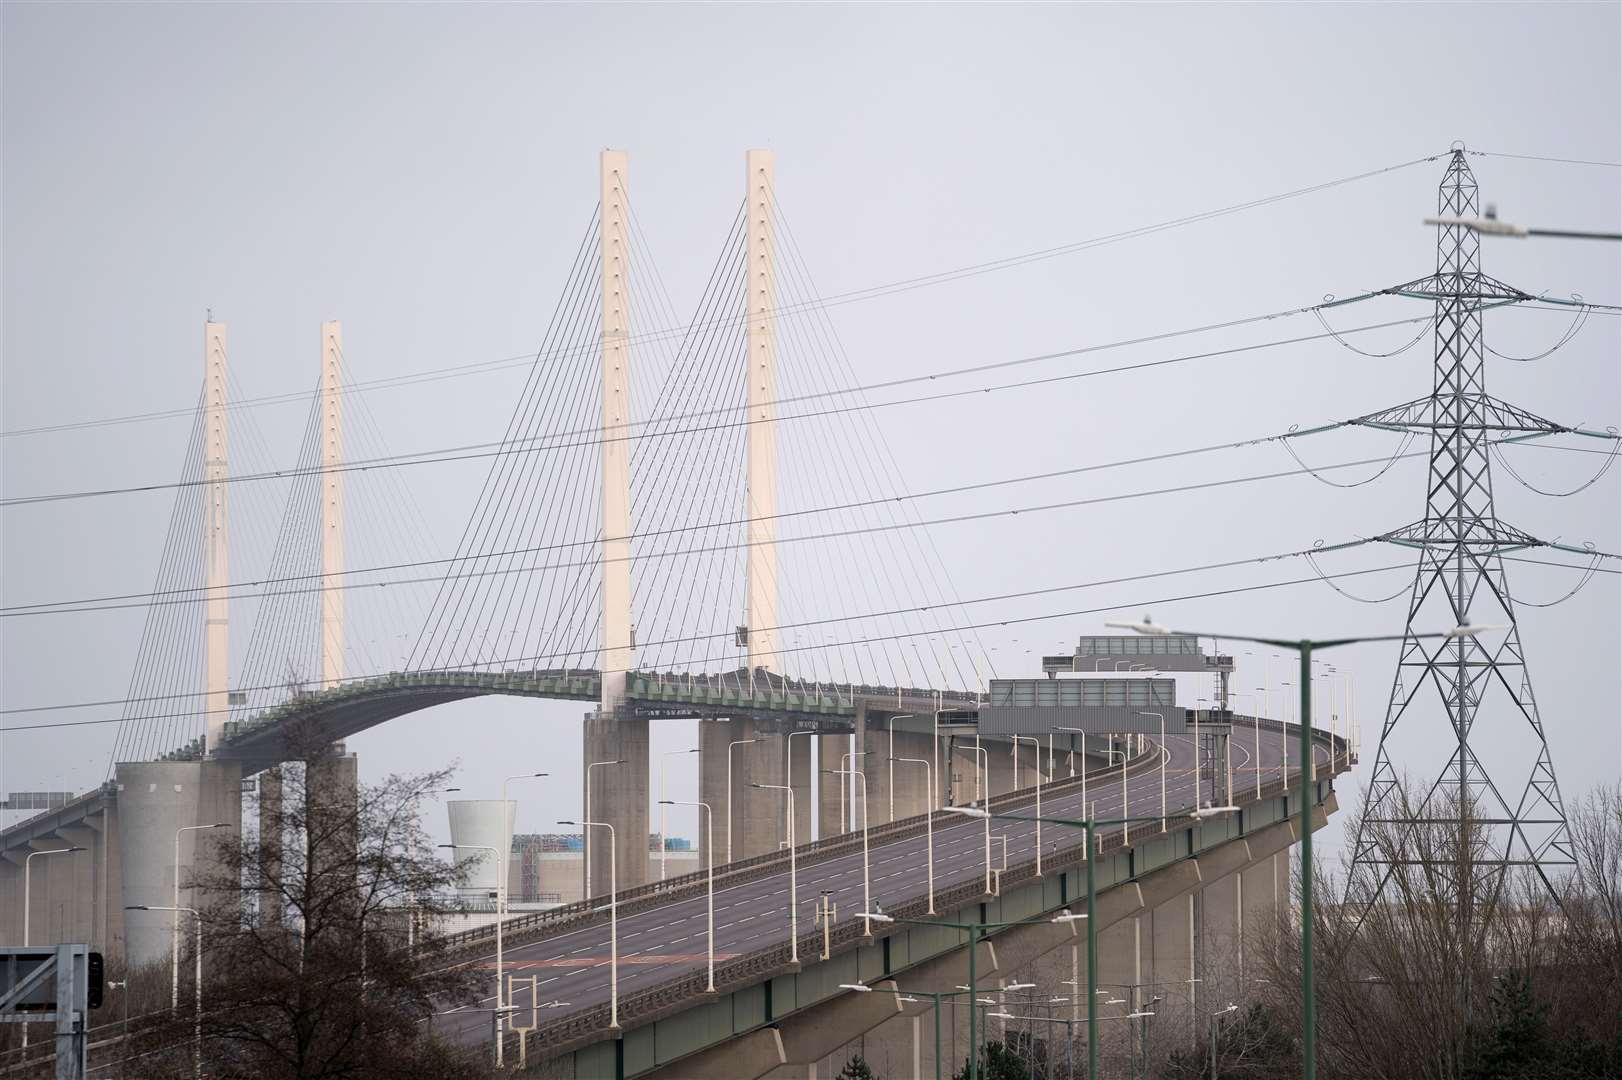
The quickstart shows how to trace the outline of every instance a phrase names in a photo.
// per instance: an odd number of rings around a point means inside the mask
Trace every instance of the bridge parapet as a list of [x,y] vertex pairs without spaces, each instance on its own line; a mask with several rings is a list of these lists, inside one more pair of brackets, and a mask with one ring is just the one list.
[[[509,949],[540,937],[607,920],[606,897],[598,896],[507,920],[502,929]],[[708,870],[699,870],[618,892],[617,907],[621,918],[670,902],[704,895],[708,884]],[[716,867],[716,889],[755,880],[789,869],[790,859],[787,850],[776,850]],[[794,858],[801,868],[860,852],[864,844],[860,829],[795,846]],[[928,813],[871,826],[868,830],[868,846],[924,835],[929,827]],[[453,949],[477,949],[494,943],[494,926],[484,926],[445,936],[444,942]],[[1019,807],[1029,800],[1034,789],[1026,788],[992,796],[988,804],[993,813]],[[1146,750],[1127,761],[1128,778],[1151,771],[1158,758],[1157,751]],[[1044,792],[1057,797],[1083,788],[1085,778],[1078,776],[1042,784]],[[1091,770],[1086,780],[1094,783],[1122,775],[1119,767]]]
[[[1171,831],[1164,834],[1158,821],[1144,822],[1124,832],[1115,828],[1098,832],[1094,858],[1102,863],[1099,888],[1106,888],[1244,836],[1256,829],[1290,820],[1290,804],[1299,809],[1300,778],[1265,780],[1259,796],[1248,788],[1238,817],[1195,821],[1186,816],[1172,819]],[[612,1038],[607,1003],[584,1008],[523,1034],[509,1035],[509,1061],[539,1050],[553,1058]],[[619,998],[620,1029],[628,1032],[651,1025],[707,1001],[705,971],[697,968]],[[796,970],[789,960],[794,951],[786,939],[716,965],[717,991],[724,996]],[[999,874],[997,889],[1000,896],[1038,881],[1054,882],[1085,861],[1086,841],[1075,833],[1043,856],[1044,876],[1038,879],[1034,855],[1020,857]],[[703,894],[705,875],[701,872],[663,883],[667,890],[643,888],[637,910]],[[893,926],[868,940],[860,922],[854,919],[835,925],[831,937],[833,959],[900,932]],[[1312,790],[1317,803],[1332,797],[1333,772],[1348,769],[1345,740],[1315,731],[1318,744],[1334,747],[1338,769],[1320,767]],[[861,849],[859,833],[796,848],[801,866]],[[936,890],[936,908],[946,912],[986,898],[982,881],[972,880]],[[536,932],[530,940],[606,918],[599,905],[580,904],[571,919],[541,927],[542,915],[524,924]],[[723,879],[727,885],[787,869],[787,853],[776,852],[732,864],[746,874]],[[870,829],[870,840],[891,840],[924,832],[925,815]],[[993,811],[1028,807],[1033,791],[1028,788],[994,797],[989,804]],[[886,907],[898,917],[926,917],[929,902],[921,895]],[[798,953],[802,958],[820,955],[822,932],[814,929],[800,936]],[[1128,776],[1152,770],[1160,755],[1151,751],[1128,762]],[[1042,785],[1056,797],[1080,787],[1080,777]],[[475,931],[458,942],[471,946],[476,938],[489,938],[494,931]],[[1053,910],[1076,898],[1061,887]],[[1262,727],[1298,731],[1298,726],[1263,720]],[[1116,769],[1094,771],[1089,777],[1120,775]],[[521,930],[509,937],[514,947],[524,939]],[[621,900],[621,918],[632,913]],[[724,886],[718,869],[717,888]]]
[[[779,994],[766,994],[761,1023],[771,1023],[840,995],[838,984],[891,975],[963,947],[960,933],[896,921],[867,938],[860,920],[851,919],[832,928],[829,960],[818,962],[824,934],[818,929],[799,936],[800,966],[791,962],[794,950],[786,940],[716,964],[715,985],[720,996],[759,992],[761,983],[772,982]],[[627,1043],[623,1076],[634,1076],[704,1047],[693,1044],[673,1053],[669,1048],[690,1041],[664,1029],[649,1037],[644,1031],[711,1000],[704,969],[699,968],[619,997],[620,1032],[609,1028],[610,1010],[606,1003],[582,1009],[526,1032],[507,1035],[507,1061],[576,1054],[576,1076],[597,1076],[595,1048],[620,1035]],[[1134,826],[1126,836],[1113,829],[1100,833],[1093,857],[1100,893],[1185,860],[1196,859],[1268,828],[1292,829],[1301,794],[1299,776],[1264,783],[1261,798],[1248,801],[1239,819],[1181,820],[1166,834],[1153,821]],[[937,917],[950,921],[959,910],[989,899],[1009,919],[1028,918],[1057,910],[1077,900],[1075,869],[1086,862],[1086,840],[1076,839],[1043,856],[1044,876],[1036,876],[1034,855],[1012,864],[1001,874],[997,897],[987,898],[982,883],[972,880],[936,891]],[[926,897],[887,905],[887,912],[898,919],[929,918]],[[1324,767],[1311,787],[1311,798],[1327,809],[1333,801],[1332,774]],[[759,1025],[747,1023],[719,1034],[706,1028],[706,1038],[732,1039]],[[721,1006],[719,1015],[745,1017],[758,1013],[759,1007]],[[1027,801],[1029,790],[1001,796],[1002,801]],[[815,975],[819,966],[837,969],[825,978]],[[888,938],[906,943],[896,948]]]

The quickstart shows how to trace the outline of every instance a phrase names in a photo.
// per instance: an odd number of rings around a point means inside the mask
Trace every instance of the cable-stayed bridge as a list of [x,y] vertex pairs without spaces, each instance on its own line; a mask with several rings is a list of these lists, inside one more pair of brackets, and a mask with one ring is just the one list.
[[[321,374],[267,574],[249,583],[230,575],[231,476],[225,326],[206,325],[204,390],[107,786],[6,832],[7,854],[81,839],[101,862],[64,924],[82,925],[141,964],[168,958],[169,924],[121,906],[163,895],[173,872],[200,857],[176,832],[216,821],[241,824],[240,782],[326,744],[452,700],[501,695],[584,702],[585,871],[596,901],[519,924],[509,977],[558,970],[512,990],[514,1003],[569,995],[569,1007],[500,1040],[505,1053],[575,1054],[579,1075],[634,1075],[710,1053],[753,1053],[770,1027],[779,1065],[794,1059],[783,1034],[843,998],[838,984],[959,963],[965,950],[956,939],[868,938],[848,913],[876,900],[896,910],[1048,911],[1076,899],[1076,866],[1110,856],[1103,882],[1119,919],[1188,921],[1171,963],[1200,968],[1207,925],[1234,936],[1246,910],[1280,911],[1278,851],[1293,839],[1286,817],[1303,798],[1333,809],[1332,777],[1354,760],[1345,734],[1324,733],[1305,785],[1285,726],[1233,714],[1227,698],[1231,659],[1173,645],[1085,643],[1065,670],[1111,677],[988,682],[995,670],[896,474],[776,203],[770,154],[749,153],[745,196],[693,318],[679,322],[659,283],[631,206],[626,155],[603,154],[598,202],[542,345],[500,440],[471,450],[490,465],[453,557],[355,566],[345,557],[346,480],[383,460],[348,458],[342,326],[321,326]],[[690,1015],[714,1004],[690,932],[700,904],[696,879],[648,883],[650,722],[699,719],[701,796],[716,814],[714,846],[737,918],[717,933],[728,1019]],[[1029,812],[1045,785],[1049,812],[1161,817],[1088,853],[1074,839],[999,828],[1000,866],[972,822],[933,822],[929,810],[976,801]],[[427,591],[398,652],[360,660],[350,631],[357,606],[410,571]],[[627,900],[626,934],[653,938],[626,957],[625,1013],[604,974],[603,882]],[[1440,275],[1386,293],[1482,305],[1547,299]],[[828,969],[812,971],[800,889],[826,894],[847,914],[827,932]],[[1179,707],[1170,680],[1119,671],[1208,671],[1220,680],[1214,709]],[[989,725],[1000,687],[1064,714],[1023,728]],[[1501,407],[1491,414],[1505,442],[1554,433],[1592,435]],[[1439,427],[1435,399],[1346,423],[1378,428]],[[257,607],[243,664],[231,671],[232,608],[247,598]],[[872,1008],[847,1004],[807,1046],[863,1029]],[[882,806],[875,851],[857,862],[854,819]],[[442,1023],[468,1039],[489,1031],[471,1012]],[[1240,807],[1219,824],[1189,815],[1210,802]],[[1054,929],[1029,961],[1075,945]],[[1535,546],[1599,555],[1517,534],[1506,551]],[[644,309],[671,332],[633,333]],[[1271,882],[1245,899],[1245,873]],[[1401,530],[1357,543],[1414,541]],[[1076,683],[1094,696],[1059,700]],[[932,888],[920,871],[939,861]]]

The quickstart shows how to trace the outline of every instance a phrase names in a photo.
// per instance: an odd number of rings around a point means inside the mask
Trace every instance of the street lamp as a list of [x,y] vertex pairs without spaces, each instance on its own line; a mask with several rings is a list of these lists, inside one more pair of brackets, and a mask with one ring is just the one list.
[[[1056,916],[1009,922],[990,922],[962,923],[887,915],[876,904],[872,911],[864,912],[858,917],[882,923],[903,923],[953,928],[966,932],[969,937],[968,985],[958,987],[958,992],[967,994],[969,998],[970,1021],[969,1044],[969,1080],[979,1080],[977,1013],[975,990],[977,945],[985,930],[1045,924],[1067,924],[1087,917],[1073,915],[1067,907]],[[841,988],[855,989],[855,984],[843,984]],[[954,996],[948,992],[936,996],[938,1002],[939,997]],[[994,1000],[987,999],[988,1004],[997,1004]]]
[[913,719],[915,714],[897,714],[885,718],[888,735],[887,761],[888,805],[888,822],[892,823],[896,820],[895,811],[895,789],[894,766],[895,761],[894,748],[894,721],[902,719]]
[[[498,1011],[494,1026],[495,1058],[498,1068],[503,1065],[503,1043],[500,1033],[500,1009],[505,1008],[503,985],[504,956],[503,923],[500,899],[503,891],[502,884],[498,877],[495,929],[496,945],[496,1000]],[[496,846],[447,843],[437,847],[454,851],[473,850],[488,852],[496,866],[498,874],[504,876],[505,869],[500,850]],[[503,799],[502,808],[505,814],[506,803]]]
[[[985,811],[972,806],[950,806],[942,808],[947,812],[966,816],[986,818],[984,844],[985,874],[985,884],[984,891],[988,896],[992,891],[991,844],[990,821]],[[986,800],[989,804],[989,764],[988,751],[981,747],[969,748],[985,760],[986,778]]]
[[1423,220],[1425,225],[1448,227],[1461,227],[1484,236],[1504,236],[1516,238],[1540,237],[1613,241],[1622,241],[1622,234],[1610,232],[1559,230],[1522,226],[1499,220],[1496,213],[1496,207],[1489,203],[1483,218],[1477,219],[1454,217],[1428,217]]
[[1166,743],[1166,722],[1164,713],[1155,711],[1137,710],[1137,715],[1157,717],[1160,722],[1160,738],[1161,810],[1162,832],[1167,832],[1167,789],[1166,766],[1170,755]]
[[1041,741],[1034,737],[1014,734],[1012,738],[1016,747],[1021,740],[1031,741],[1035,747],[1036,759],[1035,810],[1037,820],[1035,835],[1036,856],[1035,863],[1035,874],[1038,878],[1042,877],[1041,795],[1043,777],[1041,767]]
[[659,777],[659,803],[661,807],[659,835],[660,839],[660,881],[667,880],[667,853],[668,847],[666,807],[671,804],[665,797],[665,764],[670,757],[688,754],[700,753],[699,747],[685,750],[668,751],[661,754]]
[[1219,1021],[1222,1016],[1238,1011],[1239,1006],[1230,1002],[1227,1007],[1212,1013],[1210,1018],[1211,1026],[1211,1075],[1214,1077],[1218,1076],[1217,1034]]
[[757,738],[729,741],[727,756],[727,792],[726,809],[727,841],[727,861],[729,865],[733,860],[732,796],[733,756],[734,749],[739,746],[759,742]]
[[[512,819],[515,814],[509,814],[508,785],[511,781],[548,777],[549,773],[540,772],[532,774],[519,774],[503,778],[501,807],[503,826],[503,845],[495,860],[497,869],[497,927],[499,944],[501,929],[506,917],[506,908],[508,899],[512,835]],[[497,1006],[507,1005],[504,975],[500,951],[498,944],[497,977]],[[497,1038],[497,1065],[501,1064],[501,1040]],[[496,1025],[499,1031],[501,1023],[499,1018]]]
[[615,1032],[619,1031],[618,1016],[618,947],[617,924],[617,844],[614,826],[608,823],[582,820],[580,821],[558,821],[557,824],[585,829],[600,827],[608,829],[610,844],[610,899],[611,949],[611,1015],[610,1028]]
[[[942,1080],[941,1021],[941,999],[959,996],[967,991],[961,990],[938,992],[894,989],[880,991],[894,994],[900,1002],[916,1001],[920,996],[932,999],[934,1010],[935,1032],[935,1080]],[[839,984],[838,989],[866,993],[873,992],[874,988],[863,984]]]
[[788,839],[791,875],[789,904],[790,908],[791,952],[791,963],[798,965],[798,946],[797,867],[795,848],[794,821],[794,793],[791,785],[783,785],[752,783],[752,788],[770,790],[780,790],[786,793],[788,812]]
[[[1087,980],[1089,1064],[1088,1080],[1097,1079],[1097,1042],[1096,1019],[1097,971],[1097,929],[1088,915],[1096,909],[1095,852],[1095,834],[1098,827],[1160,821],[1156,816],[1138,816],[1113,819],[1071,819],[1050,817],[1043,819],[1046,823],[1085,829],[1086,861],[1087,914],[1074,915],[1067,908],[1048,922],[1061,923],[1087,920],[1088,967]],[[1036,820],[1027,815],[992,813],[972,808],[961,808],[959,813],[986,818],[988,829],[990,818],[1023,821]]]
[[[598,767],[621,765],[626,763],[626,759],[617,759],[589,763],[585,771],[584,794],[584,810],[586,818],[591,818],[593,814],[591,802],[591,770]],[[584,899],[590,899],[592,895],[591,858],[591,849],[589,832],[585,832],[582,838],[584,873]]]
[[[841,784],[840,817],[841,824],[840,833],[850,831],[847,827],[847,812],[851,807],[855,786],[853,781],[848,788]],[[853,751],[841,754],[839,764],[839,770],[842,775],[852,768],[854,758],[860,756],[867,756],[867,751]],[[868,812],[864,796],[862,811],[864,821]]]
[[[1502,627],[1472,626],[1466,619],[1449,631],[1427,633],[1318,640],[1268,639],[1231,634],[1197,633],[1171,630],[1153,623],[1147,616],[1142,623],[1108,622],[1108,626],[1158,636],[1173,634],[1194,637],[1218,637],[1272,647],[1296,650],[1299,654],[1300,742],[1301,805],[1300,811],[1302,938],[1303,1080],[1316,1080],[1316,1025],[1313,971],[1313,918],[1311,799],[1307,792],[1312,766],[1311,664],[1313,651],[1353,644],[1440,638],[1446,640],[1472,637],[1484,631],[1506,629]],[[1287,788],[1287,770],[1284,779]]]
[[1089,805],[1087,797],[1087,746],[1086,737],[1088,733],[1085,728],[1072,726],[1056,726],[1055,730],[1082,735],[1082,741],[1081,798],[1081,804],[1084,808]]
[[[933,843],[933,819],[934,807],[926,805],[926,829],[928,908],[928,914],[936,915],[935,902]],[[926,771],[926,783],[933,785],[934,775],[931,763],[925,759],[899,758],[900,762],[921,765]],[[864,867],[865,865],[865,848],[866,840],[864,831]],[[1038,859],[1040,859],[1040,843],[1038,843]],[[864,816],[864,829],[866,824]]]
[[[31,944],[30,939],[31,873],[31,862],[34,857],[79,852],[87,850],[84,846],[72,846],[64,848],[31,852],[25,858],[23,942],[24,947]],[[47,892],[50,890],[47,883]]]
[[[192,914],[196,922],[194,1033],[193,1074],[194,1080],[201,1076],[201,1065],[203,977],[203,924],[200,912],[195,908],[176,905],[162,906],[133,905],[125,907],[126,911],[166,911],[175,915],[176,923],[181,912]],[[207,828],[219,826],[203,826]]]
[[[785,737],[785,771],[784,778],[786,783],[792,787],[794,781],[792,737],[802,736],[809,738],[818,733],[814,731],[796,731],[788,733]],[[785,836],[792,837],[794,830],[792,820],[785,830]],[[807,748],[807,754],[809,759],[811,745],[808,741]],[[793,808],[791,803],[788,811],[792,816]]]
[[[406,897],[407,908],[406,913],[408,955],[415,956],[416,940],[416,932],[419,915],[418,903],[419,897],[416,891],[412,889]],[[445,788],[418,788],[411,793],[412,820],[414,824],[420,823],[420,800],[423,795],[435,795],[461,792],[461,787],[447,787]],[[411,845],[411,854],[415,857],[421,854],[414,840]]]
[[[25,859],[24,897],[23,946],[28,946],[30,941],[31,871],[31,860],[37,856],[86,851],[84,846],[73,846],[65,848],[31,852]],[[28,1043],[28,1024],[24,1022],[21,1042],[24,1048]],[[47,883],[47,893],[49,893],[49,883]]]
[[164,910],[172,912],[172,981],[171,1010],[178,1009],[178,969],[180,946],[179,912],[186,910],[180,906],[180,851],[181,835],[186,832],[230,828],[230,823],[222,822],[213,824],[182,827],[176,830],[174,842],[172,905],[164,908],[152,907],[144,910]]
[[[838,775],[850,775],[852,779],[862,781],[860,790],[862,810],[862,863],[864,898],[863,910],[867,910],[871,903],[870,880],[868,800],[864,774],[856,770],[823,770],[823,772]],[[864,936],[871,937],[871,927],[865,924]]]
[[715,956],[714,893],[713,810],[709,803],[701,801],[673,801],[661,799],[661,806],[672,805],[701,807],[705,815],[706,827],[707,876],[708,934],[708,983],[706,992],[715,993],[714,976]]
[[1261,761],[1260,747],[1261,735],[1261,714],[1266,712],[1270,705],[1270,690],[1264,686],[1256,688],[1260,703],[1254,731],[1254,751],[1256,762],[1256,788],[1257,798],[1261,798],[1263,769]]

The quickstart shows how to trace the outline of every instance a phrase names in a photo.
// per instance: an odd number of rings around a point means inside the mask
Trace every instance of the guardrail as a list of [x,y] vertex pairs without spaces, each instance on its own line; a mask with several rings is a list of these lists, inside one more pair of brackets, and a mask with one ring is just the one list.
[[[504,921],[503,933],[508,949],[550,934],[607,921],[607,897],[595,897]],[[617,898],[618,915],[622,919],[668,902],[702,897],[707,890],[708,870],[699,870],[618,892]],[[747,883],[789,868],[788,851],[779,849],[715,868],[716,888]],[[862,851],[863,833],[857,830],[795,846],[794,860],[801,868]],[[921,814],[870,827],[867,832],[869,846],[926,834],[929,814]],[[494,926],[473,928],[446,936],[440,941],[453,952],[494,944]],[[1042,784],[1043,791],[1057,797],[1076,791],[1096,777],[1119,777],[1119,768],[1106,768]],[[994,795],[987,803],[994,812],[1032,799],[1034,786]],[[1158,761],[1158,748],[1136,755],[1127,762],[1128,777],[1139,775]]]
[[[505,1035],[507,1060],[518,1060],[522,1039],[533,1039],[527,1048],[552,1058],[600,1041],[608,1031],[612,1007],[606,1002],[590,1006],[526,1032]],[[660,983],[620,996],[618,1010],[621,1029],[652,1023],[686,1009],[693,998],[706,996],[707,970],[699,967]],[[765,976],[792,970],[790,943],[785,940],[715,965],[716,992],[725,994],[760,981]],[[1155,821],[1129,827],[1125,835],[1113,829],[1095,833],[1098,856],[1116,853],[1145,839],[1163,835]],[[862,919],[837,924],[831,933],[831,953],[843,952],[858,944],[886,937],[905,927],[892,923],[867,939]],[[985,895],[983,882],[975,879],[935,892],[936,908],[954,909]],[[1086,845],[1085,839],[1057,848],[1044,856],[1045,869],[1083,863]],[[1001,885],[1017,884],[1035,877],[1035,854],[1009,866],[1001,876]],[[926,918],[929,905],[926,896],[890,906],[888,913],[897,918]],[[1251,801],[1284,795],[1291,789],[1290,776],[1263,782],[1261,795]],[[799,936],[800,954],[820,956],[822,932],[815,930]],[[993,798],[991,809],[1030,799],[1033,789],[1024,789]],[[1333,760],[1340,760],[1347,740],[1314,731],[1316,741],[1334,746]],[[1297,725],[1261,719],[1265,730],[1300,730]],[[1129,777],[1134,763],[1158,757],[1152,752],[1128,761]],[[1319,775],[1337,775],[1332,767]],[[1349,758],[1340,771],[1350,770]],[[1074,782],[1068,778],[1051,786]]]

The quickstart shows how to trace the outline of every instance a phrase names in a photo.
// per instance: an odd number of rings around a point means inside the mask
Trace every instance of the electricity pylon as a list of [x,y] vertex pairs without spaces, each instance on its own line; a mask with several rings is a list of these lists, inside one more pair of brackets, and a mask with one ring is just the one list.
[[[1463,225],[1439,226],[1436,273],[1381,292],[1434,302],[1434,390],[1427,397],[1352,421],[1373,428],[1430,436],[1425,516],[1419,521],[1380,536],[1381,541],[1417,549],[1419,558],[1400,655],[1354,851],[1352,875],[1373,874],[1375,898],[1401,867],[1418,867],[1456,909],[1460,946],[1467,954],[1480,930],[1474,917],[1480,903],[1499,897],[1511,867],[1531,867],[1553,895],[1550,868],[1575,864],[1566,816],[1530,679],[1503,556],[1531,546],[1581,550],[1544,542],[1497,519],[1489,454],[1495,442],[1576,431],[1489,396],[1486,390],[1482,314],[1489,308],[1539,299],[1481,273],[1478,235]],[[1393,733],[1407,720],[1406,734],[1419,734],[1419,712],[1433,712],[1437,701],[1452,728],[1448,758],[1421,798],[1402,797],[1392,755]],[[1454,149],[1439,190],[1439,217],[1472,219],[1478,216],[1478,187],[1461,148]],[[1491,628],[1473,636],[1420,640],[1416,632],[1470,622]],[[1470,739],[1479,718],[1490,721],[1491,741]]]

